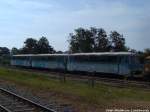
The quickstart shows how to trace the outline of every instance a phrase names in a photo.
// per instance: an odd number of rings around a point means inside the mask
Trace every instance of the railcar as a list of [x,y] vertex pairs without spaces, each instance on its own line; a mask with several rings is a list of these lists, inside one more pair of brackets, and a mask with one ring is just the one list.
[[29,55],[14,55],[13,57],[12,55],[11,61],[11,65],[16,66],[29,67],[31,67],[31,56]]
[[136,54],[135,54],[128,52],[106,52],[104,53],[85,53],[67,54],[45,54],[27,55],[15,55],[12,57],[11,64],[17,66],[26,66],[34,68],[58,69],[67,71],[72,72],[78,71],[79,72],[91,72],[111,74],[125,75],[129,75],[134,74],[138,71],[141,71],[141,68],[137,58],[136,59]]
[[66,66],[66,64],[65,66],[67,59],[66,61],[66,56],[64,55],[58,54],[60,55],[56,54],[58,55],[52,54],[44,54],[46,55],[42,54],[44,55],[40,54],[42,55],[35,55],[31,56],[32,62],[31,61],[32,65],[30,65],[34,68],[38,68],[51,69],[64,70]]
[[139,72],[137,71],[141,71],[141,67],[136,57],[136,54],[131,53],[127,52],[118,52],[112,53],[108,52],[110,53],[85,53],[73,54],[69,56],[69,58],[67,66],[68,71],[83,71],[90,72],[105,73],[112,74],[125,75],[129,75]]
[[16,55],[12,56],[11,65],[16,66],[23,66],[35,68],[51,69],[57,69],[64,70],[66,66],[66,64],[65,66],[67,59],[66,61],[65,55],[58,54],[54,55],[56,54],[28,54],[30,55],[26,54],[28,55]]

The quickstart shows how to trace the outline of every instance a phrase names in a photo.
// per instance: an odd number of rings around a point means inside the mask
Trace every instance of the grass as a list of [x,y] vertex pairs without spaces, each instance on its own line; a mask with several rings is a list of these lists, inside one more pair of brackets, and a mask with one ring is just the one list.
[[76,96],[80,98],[80,100],[86,103],[95,104],[99,105],[108,103],[109,102],[125,100],[126,101],[150,101],[150,91],[144,91],[143,89],[130,87],[124,88],[120,88],[112,87],[100,84],[95,84],[97,85],[93,88],[89,87],[87,84],[76,82],[71,81],[67,80],[66,83],[63,83],[56,79],[51,79],[47,76],[34,73],[31,73],[19,70],[8,69],[4,68],[0,68],[0,79],[8,80],[9,81],[13,81],[13,82],[21,85],[25,85],[38,90],[39,89],[43,89],[52,91],[68,95],[72,95],[76,97]]

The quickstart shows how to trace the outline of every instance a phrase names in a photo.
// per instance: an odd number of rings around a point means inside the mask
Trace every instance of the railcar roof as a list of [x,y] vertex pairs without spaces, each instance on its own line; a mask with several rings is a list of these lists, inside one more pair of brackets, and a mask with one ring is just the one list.
[[111,55],[109,56],[114,55],[135,55],[135,53],[127,52],[104,52],[102,53],[81,53],[67,54],[26,54],[14,55],[12,55],[17,57],[30,56],[82,56],[95,55],[99,56],[106,55],[104,56]]
[[19,56],[17,57],[26,56],[66,56],[68,54],[22,54],[18,55],[12,55],[15,56]]

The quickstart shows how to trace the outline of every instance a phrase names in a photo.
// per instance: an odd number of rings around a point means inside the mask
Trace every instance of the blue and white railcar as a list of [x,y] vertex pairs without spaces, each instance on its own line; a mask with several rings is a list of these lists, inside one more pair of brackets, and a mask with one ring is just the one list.
[[104,53],[86,53],[68,54],[44,54],[26,55],[15,55],[13,56],[11,61],[11,65],[20,66],[30,67],[35,68],[54,69],[58,69],[68,71],[74,72],[72,71],[90,72],[105,73],[112,74],[125,75],[129,75],[138,71],[142,69],[141,68],[139,65],[140,65],[136,57],[136,54],[135,54],[128,52],[108,52]]
[[114,53],[112,52],[109,52],[105,53],[85,53],[73,54],[69,56],[69,58],[67,66],[68,71],[80,71],[89,72],[106,73],[122,75],[129,75],[133,72],[139,70],[139,65],[137,61],[133,61],[133,59],[136,60],[135,58],[135,54],[127,52],[118,52]]
[[26,54],[24,55],[15,55],[13,56],[11,61],[11,65],[18,66],[22,66],[36,68],[51,69],[58,69],[62,70],[66,69],[66,65],[64,64],[68,63],[65,61],[67,61],[65,57],[66,57],[65,55],[61,54]]
[[65,59],[65,55],[58,54],[60,55],[54,54],[39,54],[31,56],[32,62],[32,67],[34,68],[38,68],[53,69],[57,69],[64,70],[66,65],[65,64],[66,60]]
[[11,64],[11,65],[16,66],[30,67],[31,67],[31,56],[29,55],[14,55],[13,57],[12,55]]

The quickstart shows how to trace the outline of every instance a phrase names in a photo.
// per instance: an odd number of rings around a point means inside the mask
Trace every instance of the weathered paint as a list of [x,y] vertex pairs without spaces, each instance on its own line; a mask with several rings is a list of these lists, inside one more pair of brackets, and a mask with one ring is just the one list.
[[[122,75],[127,75],[131,73],[132,71],[136,69],[136,70],[139,69],[135,63],[133,61],[132,64],[130,59],[129,61],[129,56],[133,56],[132,55],[131,53],[106,53],[99,53],[91,54],[93,53],[87,54],[81,53],[83,54],[77,54],[69,55],[65,54],[59,55],[55,54],[55,55],[48,54],[44,55],[41,54],[37,55],[29,55],[29,59],[27,55],[25,55],[27,58],[28,59],[21,60],[17,59],[17,57],[19,58],[24,56],[24,55],[20,55],[15,57],[15,59],[12,59],[11,62],[12,65],[27,66],[37,68],[57,69],[61,69],[71,71],[78,71],[93,72],[110,73]],[[89,55],[100,56],[106,55],[113,56],[119,56],[116,61],[110,62],[103,62],[95,61],[97,62],[87,60],[77,61],[72,59],[71,56],[77,56],[85,57]],[[47,58],[42,59],[34,58],[35,57],[39,57],[37,56],[43,57],[41,56],[46,57],[44,56],[48,57],[52,56],[55,57],[54,60],[50,60]]]
[[11,65],[18,66],[16,65],[23,66],[30,67],[31,65],[29,60],[20,60],[14,59],[16,60],[11,60]]
[[62,63],[55,61],[34,61],[33,59],[32,63],[32,67],[36,68],[40,68],[53,69],[64,69],[65,68],[63,64],[64,63]]
[[129,70],[130,71],[128,67],[125,65],[119,65],[116,63],[90,63],[86,62],[78,63],[70,62],[72,63],[68,63],[67,69],[70,71],[83,71],[92,72],[107,73],[117,74],[124,75],[129,74]]
[[131,69],[130,69],[128,64],[119,64],[119,70],[118,74],[121,75],[130,75],[131,71]]

